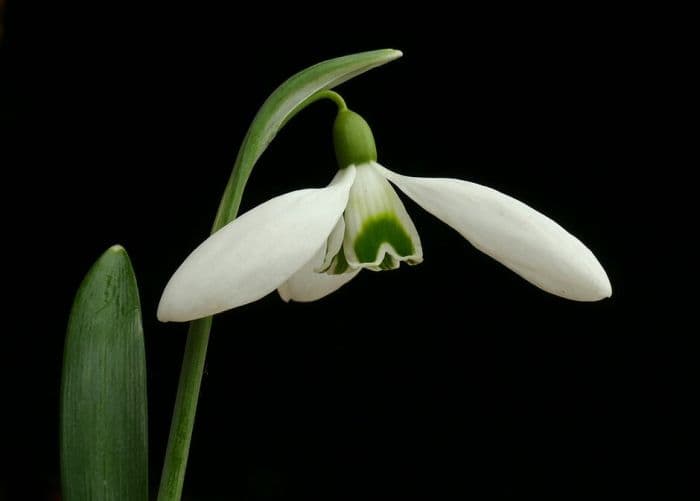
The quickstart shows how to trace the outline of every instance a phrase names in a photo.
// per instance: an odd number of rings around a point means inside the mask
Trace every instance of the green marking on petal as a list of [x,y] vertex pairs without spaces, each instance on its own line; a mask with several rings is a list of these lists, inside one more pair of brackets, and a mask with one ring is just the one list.
[[350,271],[350,266],[347,260],[343,250],[342,245],[338,252],[331,260],[328,266],[317,271],[319,273],[325,273],[331,275],[339,275],[344,273]]
[[365,222],[356,237],[353,248],[360,263],[370,263],[376,261],[381,245],[385,243],[389,244],[399,256],[403,257],[414,254],[415,250],[411,237],[401,224],[398,218],[392,213],[380,213]]
[[342,246],[340,250],[334,260],[334,266],[330,266],[332,271],[331,274],[335,274],[337,275],[342,274],[348,271],[349,265],[345,255]]
[[387,253],[384,257],[382,261],[379,265],[379,268],[383,270],[391,270],[396,268],[396,261],[391,255]]

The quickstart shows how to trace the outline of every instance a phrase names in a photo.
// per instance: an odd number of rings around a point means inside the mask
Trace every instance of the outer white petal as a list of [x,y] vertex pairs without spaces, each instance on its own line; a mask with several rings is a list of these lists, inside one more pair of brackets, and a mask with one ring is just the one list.
[[596,301],[610,296],[612,292],[609,280],[603,268],[590,250],[580,241],[555,222],[520,201],[487,187],[458,179],[420,178],[402,176],[382,167],[381,172],[405,193],[428,211],[455,229],[478,249],[500,262],[533,284],[550,293],[577,301]]
[[315,271],[322,265],[326,254],[326,246],[324,245],[308,263],[298,271],[288,280],[283,285],[278,288],[278,292],[282,299],[287,302],[291,300],[302,302],[309,302],[317,300],[335,291],[351,280],[359,273],[359,269],[336,275],[324,273],[319,273]]
[[310,260],[324,243],[344,210],[355,173],[353,167],[339,171],[332,183],[327,188],[299,190],[272,199],[244,214],[211,236],[190,255],[170,279],[161,298],[157,317],[162,321],[187,321],[207,316],[252,302],[270,293],[283,283]]

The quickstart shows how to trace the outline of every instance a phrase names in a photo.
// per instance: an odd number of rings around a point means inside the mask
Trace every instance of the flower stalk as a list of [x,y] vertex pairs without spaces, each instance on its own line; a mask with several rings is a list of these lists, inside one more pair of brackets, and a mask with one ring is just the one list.
[[[329,89],[365,72],[401,57],[402,52],[390,49],[385,49],[354,54],[325,61],[310,67],[294,75],[274,91],[261,107],[250,126],[241,146],[229,180],[223,194],[212,229],[212,235],[236,218],[245,186],[255,164],[278,131],[297,113],[313,102],[324,98],[333,100],[340,110],[346,109],[345,103],[339,95]],[[212,317],[208,316],[191,322],[187,339],[158,496],[158,501],[177,501],[181,498],[191,439],[212,322]]]
[[[194,423],[213,317],[209,316],[192,321],[189,327],[174,410],[158,496],[158,501],[168,501],[177,500],[181,498]],[[227,203],[230,199],[225,192],[212,231],[212,235],[237,216],[239,202],[234,206]],[[310,97],[303,105],[303,108],[321,99],[329,99],[336,103],[339,110],[347,109],[343,98],[334,91],[324,90]]]
[[175,405],[158,496],[158,501],[179,500],[182,492],[194,422],[212,322],[212,317],[207,317],[191,322],[187,338],[184,357],[179,381]]

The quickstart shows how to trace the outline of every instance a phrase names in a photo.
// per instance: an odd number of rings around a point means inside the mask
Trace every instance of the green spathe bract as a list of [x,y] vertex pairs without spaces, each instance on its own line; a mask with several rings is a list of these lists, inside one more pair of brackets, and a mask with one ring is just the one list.
[[[235,219],[247,181],[255,164],[277,133],[294,115],[319,98],[328,97],[325,91],[367,71],[401,57],[400,50],[384,49],[349,55],[321,62],[294,75],[277,88],[263,104],[253,120],[240,147],[232,172],[222,197],[212,229],[212,234]],[[202,375],[212,320],[211,316],[191,322],[185,352],[158,496],[159,501],[179,500],[181,495]]]
[[356,237],[353,248],[360,263],[369,263],[377,260],[379,251],[382,244],[389,244],[399,256],[411,256],[415,251],[411,238],[395,215],[391,213],[383,213],[374,216],[365,222]]
[[126,251],[120,246],[113,246],[102,255],[89,271],[78,290],[71,313],[65,345],[61,397],[61,461],[63,498],[67,501],[84,500],[148,500],[147,404],[145,352],[139,298],[135,276]]

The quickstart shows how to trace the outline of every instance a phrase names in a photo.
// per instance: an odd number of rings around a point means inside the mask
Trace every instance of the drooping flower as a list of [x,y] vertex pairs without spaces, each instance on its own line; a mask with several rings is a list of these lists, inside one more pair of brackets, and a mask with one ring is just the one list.
[[572,300],[595,301],[611,296],[611,285],[601,264],[586,246],[554,221],[514,198],[487,187],[458,179],[409,177],[395,173],[377,163],[376,149],[371,129],[361,116],[347,109],[341,109],[334,124],[334,143],[340,169],[328,187],[295,191],[276,197],[249,211],[214,234],[193,251],[171,278],[160,301],[157,317],[162,321],[189,321],[253,302],[276,290],[285,301],[313,301],[324,297],[347,283],[363,269],[375,271],[395,269],[404,261],[411,265],[419,264],[423,258],[418,232],[391,183],[429,212],[456,230],[474,246],[544,291]]

